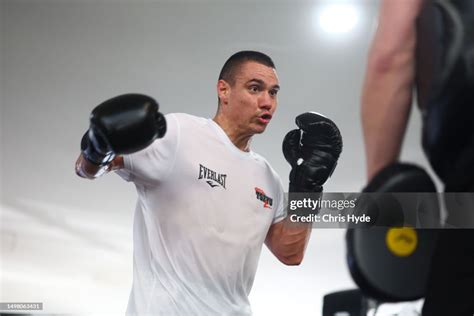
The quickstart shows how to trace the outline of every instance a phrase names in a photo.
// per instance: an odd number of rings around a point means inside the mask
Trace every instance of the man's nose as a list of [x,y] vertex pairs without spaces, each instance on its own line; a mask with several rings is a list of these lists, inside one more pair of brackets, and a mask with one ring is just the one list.
[[267,92],[264,92],[260,98],[259,101],[259,108],[266,110],[271,110],[274,106],[276,102],[274,98]]

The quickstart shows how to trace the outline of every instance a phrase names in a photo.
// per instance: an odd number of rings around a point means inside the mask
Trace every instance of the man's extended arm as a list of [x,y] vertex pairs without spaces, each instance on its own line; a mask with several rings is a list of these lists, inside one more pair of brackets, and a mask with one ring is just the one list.
[[384,0],[381,5],[378,28],[369,53],[365,79],[362,96],[361,112],[365,146],[368,179],[370,180],[377,171],[386,165],[398,159],[411,108],[414,77],[414,70],[416,39],[416,19],[422,7],[423,0],[400,1],[396,0]]
[[163,137],[166,132],[166,121],[163,115],[158,110],[160,105],[153,99],[145,95],[137,94],[125,94],[110,99],[97,106],[91,114],[89,130],[83,135],[81,142],[81,153],[76,162],[75,169],[77,175],[84,178],[93,179],[109,171],[124,168],[123,154],[130,154],[142,150],[152,143],[155,139]]

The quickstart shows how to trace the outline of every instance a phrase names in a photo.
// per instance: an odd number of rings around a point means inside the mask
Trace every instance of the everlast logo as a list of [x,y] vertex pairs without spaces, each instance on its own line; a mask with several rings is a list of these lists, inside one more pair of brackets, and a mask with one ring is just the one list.
[[264,208],[269,208],[270,210],[273,203],[273,199],[267,196],[263,190],[257,187],[255,187],[256,196],[258,200],[262,201],[264,204]]
[[213,188],[218,186],[219,185],[223,187],[225,190],[226,186],[226,179],[227,175],[225,174],[220,174],[200,164],[199,172],[199,176],[198,179],[202,179],[206,180],[206,183],[210,185]]

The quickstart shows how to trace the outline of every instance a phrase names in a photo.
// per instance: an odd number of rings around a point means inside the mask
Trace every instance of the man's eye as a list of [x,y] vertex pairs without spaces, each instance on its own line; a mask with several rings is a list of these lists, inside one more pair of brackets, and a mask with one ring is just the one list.
[[258,92],[260,90],[258,86],[254,85],[252,86],[250,86],[249,89],[251,92]]
[[276,96],[278,94],[278,90],[271,90],[270,93],[271,96]]

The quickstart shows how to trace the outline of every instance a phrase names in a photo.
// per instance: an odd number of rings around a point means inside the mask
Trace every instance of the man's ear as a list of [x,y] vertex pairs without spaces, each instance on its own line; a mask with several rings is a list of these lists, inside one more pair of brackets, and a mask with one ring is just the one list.
[[222,105],[226,105],[228,102],[228,97],[230,90],[230,85],[226,81],[221,79],[222,80],[218,80],[217,87],[218,98],[219,98],[221,106]]

